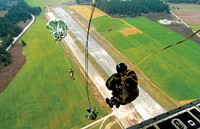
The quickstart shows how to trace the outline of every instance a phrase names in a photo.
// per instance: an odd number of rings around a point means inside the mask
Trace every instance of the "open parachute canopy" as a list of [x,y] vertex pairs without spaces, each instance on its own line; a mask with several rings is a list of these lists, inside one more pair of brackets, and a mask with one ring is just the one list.
[[67,36],[67,32],[66,31],[68,28],[65,22],[59,19],[56,19],[54,20],[47,21],[49,22],[46,24],[46,26],[50,31],[51,35],[55,38],[53,39],[59,42],[63,39],[61,38],[63,38]]

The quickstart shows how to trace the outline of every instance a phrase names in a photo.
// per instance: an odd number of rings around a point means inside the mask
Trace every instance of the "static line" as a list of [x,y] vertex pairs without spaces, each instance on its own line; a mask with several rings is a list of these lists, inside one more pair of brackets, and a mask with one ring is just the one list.
[[85,49],[85,81],[86,85],[85,83],[86,87],[87,96],[89,107],[90,109],[91,107],[90,98],[89,94],[88,83],[89,78],[88,75],[88,46],[89,36],[90,30],[89,32],[90,28],[92,19],[96,5],[96,1],[93,1],[93,4],[90,17],[88,27],[86,40]]

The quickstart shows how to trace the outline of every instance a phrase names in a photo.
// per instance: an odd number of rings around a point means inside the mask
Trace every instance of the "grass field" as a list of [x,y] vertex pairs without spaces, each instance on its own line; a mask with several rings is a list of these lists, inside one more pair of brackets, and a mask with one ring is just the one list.
[[39,6],[43,8],[44,7],[49,4],[61,3],[61,2],[65,3],[63,2],[67,3],[65,2],[72,2],[70,1],[74,2],[74,0],[25,0],[26,3],[33,7],[37,6],[38,7]]
[[[150,58],[143,63],[139,67],[151,80],[168,94],[178,101],[199,98],[200,94],[200,85],[199,87],[200,82],[199,78],[200,74],[200,59],[199,61],[200,53],[200,46],[191,41],[187,41],[180,45],[164,51]],[[119,31],[127,27],[127,25],[121,22],[120,19],[113,19],[107,16],[103,16],[93,20],[93,24],[98,32],[105,38],[110,42],[122,53],[130,60],[135,64],[137,63],[149,54],[168,45],[169,45],[177,42],[185,38],[178,34],[163,27],[145,18],[130,18],[122,19],[130,24],[139,29],[144,33],[126,36],[122,35]]]
[[191,28],[195,31],[199,30],[200,29],[200,25],[190,25]]
[[[26,63],[17,75],[11,82],[7,88],[0,94],[0,129],[24,129],[22,128],[30,129],[54,129],[72,128],[77,129],[92,122],[84,117],[87,113],[88,103],[86,96],[86,93],[84,81],[82,77],[78,73],[77,69],[75,69],[75,80],[71,80],[69,76],[69,68],[74,68],[73,62],[71,60],[71,55],[66,55],[60,45],[54,41],[45,25],[47,22],[42,12],[41,15],[36,18],[36,22],[32,26],[25,34],[22,38],[27,44],[23,51],[26,56]],[[97,103],[91,95],[91,104],[96,107],[99,113],[99,118],[107,114],[102,111],[96,103]],[[34,0],[36,1],[26,1],[32,6],[39,6],[43,7],[46,1]],[[48,3],[52,1],[54,0],[48,0]]]

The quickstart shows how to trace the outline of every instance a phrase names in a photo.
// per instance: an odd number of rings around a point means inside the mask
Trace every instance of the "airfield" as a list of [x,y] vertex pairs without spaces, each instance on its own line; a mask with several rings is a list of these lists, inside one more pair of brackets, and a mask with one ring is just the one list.
[[[114,110],[115,114],[121,122],[124,128],[125,127],[126,128],[130,125],[126,122],[124,123],[123,117],[126,119],[131,116],[132,118],[134,113],[133,111],[136,111],[141,117],[140,119],[136,118],[131,119],[138,120],[137,123],[139,123],[143,118],[143,120],[154,117],[157,113],[160,114],[165,112],[167,110],[162,109],[160,105],[153,100],[150,96],[141,89],[139,90],[142,91],[142,92],[140,96],[136,101],[132,103],[134,106],[129,105],[129,106],[124,109],[118,110],[116,114],[116,110]],[[107,52],[104,50],[99,49],[96,45],[92,44],[95,42],[92,38],[90,42],[91,46],[89,46],[90,54],[96,61],[106,73],[108,76],[112,75],[110,74],[116,72],[112,68],[110,72],[109,70],[110,67],[115,64],[115,61],[109,56],[107,56]],[[65,12],[62,8],[53,8],[54,11],[58,17],[64,20],[64,18],[66,22],[70,27],[70,29],[74,34],[76,38],[74,39],[80,41],[83,46],[84,44],[84,38],[87,34],[83,32],[81,27],[76,23],[75,22],[70,15]],[[103,85],[104,85],[105,81],[99,78],[97,79],[98,83],[95,83],[96,77],[97,76],[91,75],[89,73],[89,77],[93,80],[93,82],[104,98],[105,100],[105,96],[109,96],[108,92],[106,92]],[[129,34],[133,34],[142,33],[142,31],[141,31],[136,28],[134,33],[128,33],[129,36]],[[86,19],[89,18],[86,16],[82,16]],[[82,66],[84,69],[84,64],[82,61]],[[104,59],[104,57],[109,60],[105,61]],[[122,112],[125,114],[123,115],[118,112]],[[74,12],[71,12],[71,15],[74,15]],[[81,54],[78,54],[80,55],[75,57],[79,58]],[[141,101],[146,103],[142,105]],[[70,39],[66,40],[66,43],[70,41],[68,40]],[[82,25],[83,29],[86,26]],[[48,16],[50,17],[53,15],[51,14]],[[71,49],[73,51],[73,47],[70,47]],[[127,32],[125,29],[126,35],[125,33],[126,37]],[[76,50],[77,52],[77,47],[74,51]],[[93,71],[92,69],[88,71]],[[147,105],[147,102],[151,102],[149,103]],[[101,81],[102,83],[101,85],[100,83]],[[150,105],[152,105],[151,107],[150,109]],[[75,52],[74,55],[76,55]],[[84,61],[84,59],[81,60]],[[90,66],[90,67],[94,68],[91,66]],[[70,43],[73,44],[75,43]],[[131,112],[126,112],[129,111]]]
[[[111,113],[110,113],[101,119],[100,119],[94,123],[90,121],[87,125],[82,128],[89,128],[98,122],[100,122],[100,123],[105,120],[110,116],[117,116],[118,119],[124,128],[131,126],[131,122],[139,123],[144,120],[150,118],[167,111],[167,110],[163,108],[146,92],[141,88],[140,87],[141,94],[139,98],[134,102],[126,106],[122,106],[118,109],[114,108]],[[52,18],[55,19],[54,15],[56,15],[56,18],[61,18],[67,20],[71,20],[72,23],[68,23],[70,28],[70,33],[66,39],[65,37],[64,43],[65,47],[69,47],[71,51],[76,58],[80,64],[76,66],[81,67],[80,69],[84,68],[84,55],[83,51],[80,50],[81,46],[82,46],[80,41],[83,41],[84,44],[86,35],[85,30],[80,27],[70,16],[70,15],[61,8],[56,7],[50,11],[53,11],[46,14],[48,18]],[[91,50],[90,53],[92,57],[97,63],[105,72],[106,77],[110,76],[111,74],[115,72],[115,67],[112,67],[116,65],[115,64],[114,58],[110,57],[111,56],[107,53],[106,48],[104,49],[98,46],[95,41],[90,41],[92,45],[91,45],[89,49]],[[99,71],[96,71],[94,67],[94,63],[92,62],[93,63],[89,63],[89,74],[90,78],[100,93],[103,97],[103,98],[108,97],[110,97],[110,93],[109,91],[105,89],[105,76],[102,76],[102,73],[99,73]],[[77,42],[79,42],[79,46],[75,46]],[[60,123],[55,121],[56,125]],[[87,27],[86,25],[85,28]]]
[[[139,113],[142,117],[137,121],[141,121],[143,119],[148,119],[157,115],[165,112],[165,110],[149,96],[146,92],[141,89],[140,90],[140,97],[133,103],[134,107],[130,104],[126,106],[122,106],[118,109],[113,109],[117,117],[122,121],[125,121],[122,119],[126,119],[129,115],[134,114],[134,111],[138,111]],[[108,55],[106,51],[99,46],[93,39],[90,39],[89,42],[89,53],[106,72],[109,76],[113,73],[115,72],[115,69],[111,66],[115,66],[115,61]],[[54,10],[56,14],[68,24],[70,29],[75,33],[77,38],[79,38],[78,40],[84,44],[84,37],[86,36],[86,32],[80,28],[78,24],[61,8],[55,8]],[[111,92],[110,92],[106,89],[105,88],[105,80],[102,79],[97,73],[93,67],[92,64],[89,64],[89,76],[101,94],[104,98],[109,97],[110,99]],[[84,53],[82,53],[70,37],[69,35],[65,40],[67,44],[70,48],[76,57],[79,61],[83,68],[85,67],[84,64]],[[130,125],[124,122],[121,122],[124,128],[125,127],[126,128],[130,126]],[[55,19],[55,17],[51,17],[52,15],[50,14],[51,19]]]

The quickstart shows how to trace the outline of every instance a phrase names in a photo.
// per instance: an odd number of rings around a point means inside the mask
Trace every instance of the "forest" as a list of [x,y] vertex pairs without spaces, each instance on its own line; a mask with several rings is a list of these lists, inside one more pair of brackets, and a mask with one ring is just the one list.
[[[98,0],[97,3],[97,8],[101,10],[114,17],[133,17],[140,16],[144,14],[150,13],[161,12],[170,13],[169,6],[165,3],[163,1],[157,0],[121,0]],[[89,0],[76,0],[77,4],[88,4],[89,2]]]
[[[39,7],[31,7],[22,0],[0,0],[0,64],[3,65],[8,65],[11,61],[11,55],[5,50],[12,42],[14,37],[18,36],[22,31],[22,28],[19,27],[18,24],[21,20],[21,22],[26,22],[26,20],[32,19],[31,14],[36,16],[40,14],[41,10],[41,8]],[[5,14],[1,13],[4,12]]]

